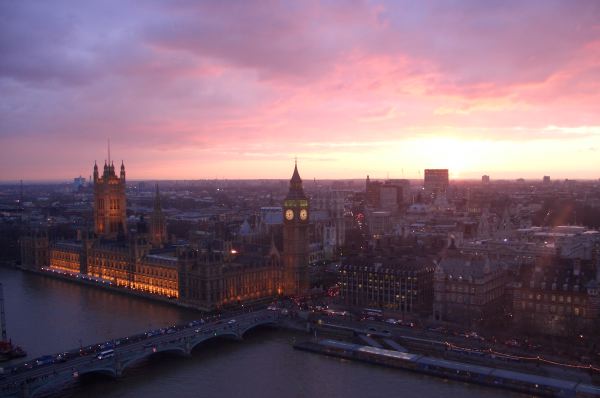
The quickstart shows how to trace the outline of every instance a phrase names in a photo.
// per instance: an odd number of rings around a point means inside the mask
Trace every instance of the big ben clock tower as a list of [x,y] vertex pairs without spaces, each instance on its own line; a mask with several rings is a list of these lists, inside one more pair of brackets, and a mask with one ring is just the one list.
[[283,293],[286,295],[300,295],[305,293],[309,288],[308,263],[308,235],[309,213],[309,202],[303,191],[302,181],[299,175],[296,163],[290,183],[289,190],[283,204],[284,219],[283,238],[283,250],[284,268]]

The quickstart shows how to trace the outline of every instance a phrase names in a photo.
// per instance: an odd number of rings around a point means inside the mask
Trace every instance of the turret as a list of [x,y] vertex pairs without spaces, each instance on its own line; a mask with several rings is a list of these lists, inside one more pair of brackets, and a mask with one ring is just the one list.
[[120,178],[122,183],[126,182],[125,181],[125,168],[123,160],[121,165],[120,172]]
[[120,177],[115,174],[115,167],[109,156],[109,161],[105,160],[103,174],[102,176],[99,175],[97,165],[94,166],[94,231],[98,236],[109,239],[123,239],[127,234],[127,220],[126,212],[127,206],[125,188],[125,174],[124,163],[121,164]]
[[99,177],[98,167],[96,162],[95,160],[93,174],[93,179],[94,183],[97,182],[97,181]]

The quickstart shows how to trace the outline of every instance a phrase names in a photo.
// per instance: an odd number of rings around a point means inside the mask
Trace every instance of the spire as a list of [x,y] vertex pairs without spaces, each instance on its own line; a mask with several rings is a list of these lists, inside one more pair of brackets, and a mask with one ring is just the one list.
[[93,175],[94,180],[95,182],[98,178],[99,177],[98,168],[96,161],[94,162]]
[[290,180],[290,184],[289,191],[287,197],[289,199],[306,199],[303,189],[302,180],[300,177],[297,166],[297,160],[296,160],[293,174]]
[[120,178],[123,182],[125,179],[125,168],[123,160],[122,161],[120,169]]
[[290,181],[292,184],[295,183],[302,183],[302,180],[299,174],[297,166],[297,160],[295,160],[295,165],[293,175]]
[[156,191],[154,203],[154,207],[155,211],[161,211],[161,203],[159,190],[158,183],[156,183],[155,187]]

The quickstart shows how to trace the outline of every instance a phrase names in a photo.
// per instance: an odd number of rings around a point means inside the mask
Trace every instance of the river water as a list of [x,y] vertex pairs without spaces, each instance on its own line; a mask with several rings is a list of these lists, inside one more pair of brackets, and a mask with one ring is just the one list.
[[[420,397],[525,397],[519,394],[439,379],[417,374],[293,350],[291,341],[305,339],[305,335],[270,329],[257,329],[246,336],[242,342],[224,341],[209,342],[194,350],[193,357],[158,356],[126,371],[124,376],[117,380],[94,377],[88,378],[72,389],[62,392],[60,396],[73,397],[242,397],[246,398],[315,397]],[[0,268],[0,281],[4,286],[5,305],[8,335],[27,350],[30,358],[74,348],[199,318],[199,313],[174,306],[6,268]]]

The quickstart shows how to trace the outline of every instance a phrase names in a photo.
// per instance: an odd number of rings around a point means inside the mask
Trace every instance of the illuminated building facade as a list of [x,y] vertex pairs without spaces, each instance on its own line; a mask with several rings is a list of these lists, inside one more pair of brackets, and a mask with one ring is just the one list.
[[57,242],[53,242],[50,249],[50,267],[56,270],[65,271],[71,273],[80,273],[82,258],[82,244],[78,242],[64,241]]
[[265,248],[247,246],[239,250],[232,250],[226,246],[223,250],[187,250],[182,253],[183,260],[180,268],[179,301],[203,310],[212,310],[225,306],[260,300],[277,296],[283,293],[282,281],[283,277],[283,268],[280,254],[273,244],[267,253],[263,252]]
[[93,172],[94,190],[94,230],[97,236],[109,239],[115,239],[120,234],[126,235],[127,231],[126,214],[125,169],[123,162],[121,165],[120,176],[116,176],[114,164],[105,162],[102,176],[99,175],[98,167],[95,163]]
[[433,292],[433,277],[434,269],[433,262],[426,258],[419,258],[402,256],[386,257],[377,257],[355,256],[344,260],[339,269],[340,293],[340,302],[348,306],[377,308],[393,312],[422,315],[431,313]]
[[203,246],[201,242],[175,247],[166,246],[166,223],[161,208],[158,187],[149,227],[141,217],[136,229],[126,230],[125,170],[122,164],[120,176],[116,176],[113,165],[105,164],[103,176],[99,176],[98,167],[94,165],[94,235],[79,233],[79,240],[49,242],[47,234],[35,233],[21,237],[22,262],[29,268],[39,270],[46,267],[55,272],[89,277],[115,286],[174,299],[182,303],[206,310],[210,310],[230,305],[266,299],[281,295],[293,295],[305,293],[309,287],[308,271],[309,201],[304,193],[297,167],[295,167],[288,194],[284,201],[283,253],[280,253],[272,238],[270,245],[238,244],[234,250],[231,242],[214,240]]

